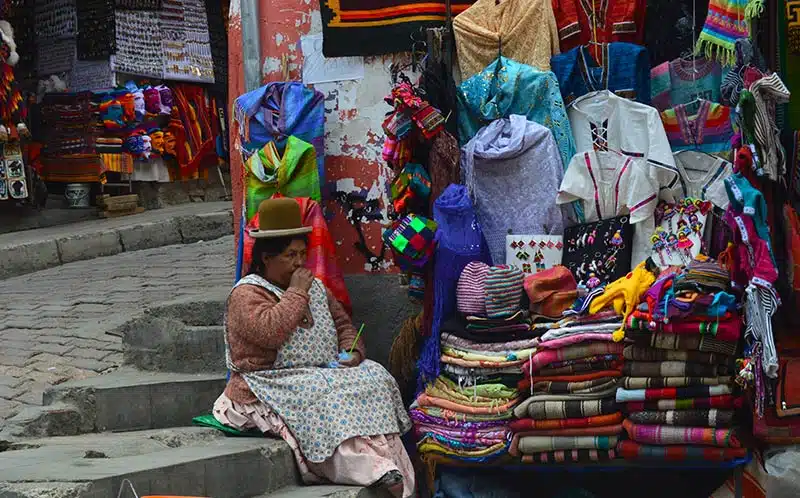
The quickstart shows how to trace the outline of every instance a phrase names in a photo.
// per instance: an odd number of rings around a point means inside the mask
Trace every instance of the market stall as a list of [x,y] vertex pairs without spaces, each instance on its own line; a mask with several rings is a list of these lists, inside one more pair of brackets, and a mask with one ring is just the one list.
[[[32,131],[30,138],[17,142],[27,165],[54,192],[64,192],[70,207],[86,207],[96,201],[92,194],[126,194],[132,194],[134,182],[162,183],[208,178],[209,172],[221,178],[227,152],[225,101],[227,97],[225,21],[226,2],[200,0],[144,2],[124,2],[57,0],[4,0],[2,12],[3,23],[15,26],[18,39],[23,40],[16,72],[22,77],[16,84],[11,73],[8,91],[17,91],[4,115],[20,114],[19,121]],[[4,118],[4,130],[11,126]]]

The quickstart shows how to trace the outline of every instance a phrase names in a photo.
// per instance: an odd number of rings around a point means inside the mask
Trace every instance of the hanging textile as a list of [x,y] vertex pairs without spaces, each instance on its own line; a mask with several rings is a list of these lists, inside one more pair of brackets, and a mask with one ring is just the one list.
[[294,136],[290,136],[281,155],[275,142],[270,142],[261,149],[250,156],[245,165],[247,171],[246,180],[246,210],[248,220],[255,216],[262,201],[271,198],[277,193],[290,197],[310,197],[318,202],[321,200],[319,179],[316,168],[314,149],[310,144]]
[[755,102],[755,113],[754,117],[755,131],[755,137],[762,154],[763,168],[770,179],[774,181],[785,176],[786,172],[786,155],[780,140],[780,130],[776,123],[776,106],[789,102],[790,96],[789,91],[776,72],[755,82],[750,86],[750,91],[753,95]]
[[[648,258],[651,245],[650,239],[655,227],[653,216],[658,197],[658,187],[651,179],[646,163],[643,159],[626,156],[614,152],[588,151],[582,154],[576,154],[569,166],[558,191],[558,203],[564,203],[579,200],[583,203],[586,222],[598,221],[625,215],[631,225],[635,225],[633,241],[632,267]],[[611,238],[602,233],[595,233],[592,238]],[[630,267],[622,270],[624,275]]]
[[722,69],[717,61],[701,58],[689,60],[679,58],[672,61],[661,64],[651,70],[651,77],[652,105],[662,111],[681,104],[686,104],[697,99],[703,99],[713,102],[721,102]]
[[674,153],[676,166],[679,172],[679,182],[672,188],[670,192],[674,200],[688,197],[712,202],[718,208],[723,211],[728,207],[729,201],[725,188],[725,180],[733,174],[733,164],[718,157],[692,150],[684,150]]
[[202,86],[183,84],[177,84],[172,89],[174,104],[169,125],[166,129],[166,134],[175,138],[175,156],[180,167],[180,177],[184,179],[206,177],[209,168],[218,165],[218,157],[216,153],[216,141],[219,134],[219,122],[215,119],[217,106]]
[[556,144],[551,132],[546,128],[519,115],[512,115],[508,118],[497,120],[485,127],[463,148],[462,163],[462,173],[487,241],[493,262],[504,262],[506,258],[505,239],[507,234],[559,235],[563,231],[564,221],[560,207],[556,203],[556,193],[563,177],[563,169]]
[[499,3],[495,0],[477,0],[473,5],[454,19],[453,25],[461,77],[465,80],[480,72],[500,55],[545,71],[550,69],[550,59],[553,54],[559,53],[558,32],[552,10],[551,0],[505,0]]
[[657,109],[618,96],[611,92],[605,91],[579,98],[569,107],[568,114],[578,151],[602,150],[611,150],[635,157],[644,157],[648,164],[648,173],[651,180],[661,188],[671,188],[678,180],[678,173],[675,166],[671,148]]
[[[680,105],[662,112],[661,117],[670,145],[674,151],[691,149],[714,155],[730,161],[732,157],[731,139],[734,133],[732,120],[733,114],[732,108],[702,99],[697,105]],[[696,107],[696,111],[692,112],[692,107]]]
[[[408,51],[412,43],[412,38],[426,28],[442,26],[447,19],[445,0],[320,0],[323,34],[323,53],[327,57],[382,55],[390,53]],[[450,0],[453,17],[466,10],[475,0]]]
[[461,84],[459,95],[459,134],[461,143],[465,144],[474,137],[480,128],[497,119],[506,118],[513,114],[523,115],[529,120],[549,128],[553,135],[560,151],[563,167],[567,165],[575,152],[575,144],[556,77],[552,72],[539,70],[501,56],[480,73]]
[[256,90],[243,94],[234,101],[234,118],[238,125],[244,148],[253,151],[263,147],[269,142],[274,141],[279,152],[283,152],[287,145],[288,137],[293,136],[314,146],[318,173],[321,186],[324,182],[324,97],[321,92],[309,89],[299,82],[273,82]]
[[733,66],[736,62],[735,44],[736,40],[750,37],[749,20],[754,17],[752,9],[748,10],[748,3],[755,4],[763,0],[710,0],[705,24],[695,47],[695,52],[705,54],[706,58],[718,60],[722,65]]
[[551,60],[552,70],[557,77],[564,102],[567,106],[576,99],[590,92],[601,90],[610,90],[620,96],[646,104],[650,104],[650,66],[646,48],[628,43],[611,43],[600,46],[601,55],[599,64],[592,55],[589,46],[580,46],[558,55],[554,55]]
[[643,44],[645,14],[647,1],[643,0],[552,0],[560,41],[561,50],[566,51],[580,45],[584,45],[591,40],[599,43],[626,42],[639,45]]
[[456,308],[456,287],[462,271],[470,262],[479,261],[491,265],[492,260],[466,186],[451,184],[434,203],[434,219],[438,225],[438,242],[435,253],[433,277],[434,277],[433,307],[431,333],[425,340],[419,361],[420,383],[422,385],[438,377],[440,369],[440,332],[442,323],[454,313]]

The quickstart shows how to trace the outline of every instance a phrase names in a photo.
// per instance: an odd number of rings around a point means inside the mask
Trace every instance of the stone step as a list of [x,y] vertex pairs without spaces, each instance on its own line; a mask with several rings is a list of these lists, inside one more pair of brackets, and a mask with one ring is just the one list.
[[[261,496],[300,483],[290,447],[282,439],[226,437],[214,429],[184,427],[171,429],[120,433],[89,434],[80,436],[37,439],[16,444],[0,454],[0,495],[4,498],[106,498],[116,496],[124,480],[129,479],[139,496],[163,495],[203,496],[217,498],[241,498]],[[133,498],[129,490],[121,496]]]
[[122,337],[124,364],[143,370],[193,373],[226,371],[225,363],[223,329],[222,325],[224,308],[227,292],[219,294],[215,293],[202,300],[187,300],[177,301],[149,309],[141,316],[131,319],[110,333]]
[[11,419],[1,434],[7,438],[58,436],[67,436],[93,432],[147,430],[190,425],[193,417],[210,411],[216,399],[225,388],[226,374],[186,374],[155,372],[145,372],[124,368],[112,373],[86,379],[67,382],[49,389],[44,395],[45,406],[28,408]]
[[258,498],[378,498],[383,496],[378,492],[368,488],[357,486],[333,485],[317,485],[315,486],[290,486]]

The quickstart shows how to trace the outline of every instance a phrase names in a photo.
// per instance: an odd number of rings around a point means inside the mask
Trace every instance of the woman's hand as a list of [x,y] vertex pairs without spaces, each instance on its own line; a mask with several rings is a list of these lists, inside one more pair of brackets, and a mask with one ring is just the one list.
[[340,360],[339,363],[341,366],[348,367],[355,367],[361,364],[363,360],[360,353],[356,351],[349,354],[350,358],[344,361]]
[[294,287],[302,290],[308,292],[314,280],[314,276],[308,269],[304,268],[299,268],[293,272],[292,276],[290,280],[290,287]]

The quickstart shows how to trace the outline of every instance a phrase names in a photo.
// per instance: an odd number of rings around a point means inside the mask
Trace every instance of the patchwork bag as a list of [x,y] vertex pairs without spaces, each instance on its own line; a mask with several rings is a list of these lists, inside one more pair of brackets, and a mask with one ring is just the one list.
[[631,270],[632,244],[634,226],[630,224],[628,215],[577,225],[565,229],[564,236],[562,262],[572,273],[579,285],[592,289],[608,284],[627,274]]
[[411,214],[406,216],[395,226],[385,232],[384,239],[395,255],[396,261],[403,267],[421,267],[427,262],[434,249],[434,241],[437,228],[436,222],[426,217]]

